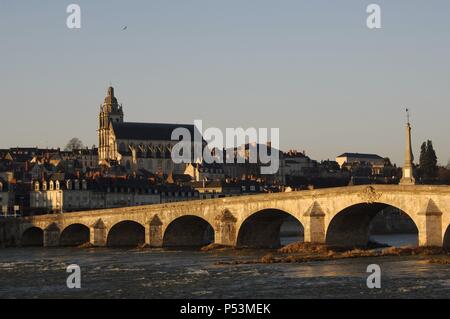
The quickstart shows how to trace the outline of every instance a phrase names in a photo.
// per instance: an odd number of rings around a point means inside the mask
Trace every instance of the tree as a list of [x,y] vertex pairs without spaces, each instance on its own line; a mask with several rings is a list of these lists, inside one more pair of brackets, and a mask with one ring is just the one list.
[[431,140],[428,140],[427,143],[427,151],[430,163],[430,171],[434,178],[435,177],[436,177],[438,169],[437,164],[437,156],[435,151]]
[[389,157],[385,157],[383,160],[383,163],[385,167],[388,166],[386,167],[391,167],[392,165],[391,161]]
[[74,137],[68,142],[65,148],[65,151],[72,151],[77,149],[81,149],[84,147],[82,141],[78,138]]
[[423,178],[433,178],[437,177],[438,170],[437,163],[437,157],[431,140],[427,140],[427,141],[422,143],[419,164],[420,172]]
[[339,171],[340,169],[340,168],[339,164],[335,161],[328,160],[324,160],[322,161],[321,162],[321,166],[325,168],[329,171]]
[[450,169],[444,167],[440,167],[438,170],[438,176],[439,180],[441,183],[450,185]]

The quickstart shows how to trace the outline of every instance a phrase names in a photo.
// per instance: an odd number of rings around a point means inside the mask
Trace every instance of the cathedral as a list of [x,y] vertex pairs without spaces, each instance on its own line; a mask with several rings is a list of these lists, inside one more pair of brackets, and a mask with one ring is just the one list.
[[149,171],[156,174],[183,174],[187,164],[174,164],[171,158],[171,152],[172,148],[178,141],[172,140],[171,135],[173,130],[179,127],[189,129],[193,138],[195,126],[191,125],[151,123],[124,122],[124,114],[122,105],[118,103],[113,87],[109,87],[108,91],[103,103],[100,107],[98,136],[99,140],[99,145],[98,152],[100,164],[108,166],[115,163],[122,165],[130,172],[142,169]]

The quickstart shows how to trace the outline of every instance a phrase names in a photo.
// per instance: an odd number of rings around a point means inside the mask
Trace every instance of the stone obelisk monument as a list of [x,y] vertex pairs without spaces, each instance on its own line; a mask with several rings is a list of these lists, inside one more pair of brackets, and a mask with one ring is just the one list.
[[410,110],[406,109],[407,116],[406,135],[405,161],[404,165],[402,169],[402,177],[400,181],[400,185],[414,185],[415,183],[413,162],[414,158],[412,151],[411,142],[411,128],[409,116],[409,111]]

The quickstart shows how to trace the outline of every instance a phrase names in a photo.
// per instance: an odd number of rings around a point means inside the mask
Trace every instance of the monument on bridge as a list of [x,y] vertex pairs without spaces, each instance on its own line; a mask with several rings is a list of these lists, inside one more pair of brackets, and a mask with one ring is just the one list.
[[402,169],[402,177],[399,184],[402,185],[414,185],[416,184],[414,176],[414,167],[413,163],[414,157],[412,152],[411,141],[411,127],[409,119],[409,111],[410,110],[406,109],[407,116],[406,135],[406,142],[405,161],[404,165]]

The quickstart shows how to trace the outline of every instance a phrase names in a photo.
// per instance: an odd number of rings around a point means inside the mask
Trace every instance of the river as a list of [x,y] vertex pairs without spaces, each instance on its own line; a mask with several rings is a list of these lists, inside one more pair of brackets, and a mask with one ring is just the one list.
[[[263,250],[246,250],[205,252],[189,250],[136,249],[18,248],[0,249],[0,298],[405,298],[450,297],[450,269],[449,265],[432,264],[428,262],[430,257],[419,256],[364,258],[337,260],[299,264],[261,264],[217,265],[218,262],[257,258],[268,252]],[[382,273],[381,279],[382,289],[369,289],[366,285],[367,276],[366,269],[368,265],[374,263],[380,265]],[[68,289],[66,285],[66,267],[70,264],[78,264],[81,268],[81,289]],[[390,240],[408,241],[408,238],[395,238]]]

